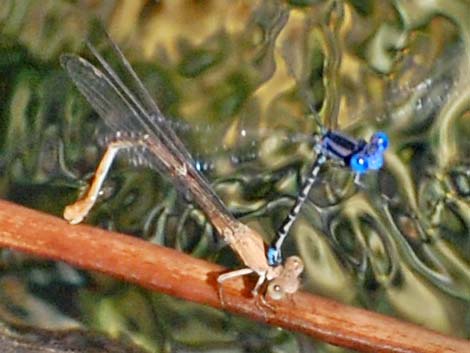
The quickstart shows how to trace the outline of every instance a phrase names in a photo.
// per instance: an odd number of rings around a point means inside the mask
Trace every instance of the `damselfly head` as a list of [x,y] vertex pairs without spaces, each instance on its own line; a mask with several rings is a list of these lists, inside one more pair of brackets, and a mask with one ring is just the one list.
[[266,291],[266,295],[275,300],[280,300],[287,296],[296,292],[300,286],[300,276],[303,271],[304,267],[303,261],[297,256],[292,256],[287,258],[283,266],[279,266],[282,270],[279,276],[275,278],[270,282]]
[[387,134],[383,132],[377,132],[372,135],[369,143],[360,151],[354,154],[350,159],[350,166],[353,171],[358,174],[363,174],[370,170],[376,170],[380,169],[383,165],[384,161],[383,155],[389,144],[389,140]]
[[389,144],[389,140],[387,134],[383,132],[375,132],[372,136],[368,145],[364,151],[364,155],[367,161],[368,169],[373,170],[379,170],[383,166],[384,160],[383,155]]

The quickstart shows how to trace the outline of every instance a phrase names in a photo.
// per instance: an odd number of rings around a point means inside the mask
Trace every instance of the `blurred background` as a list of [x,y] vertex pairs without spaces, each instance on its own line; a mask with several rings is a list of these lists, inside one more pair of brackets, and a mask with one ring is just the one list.
[[[467,78],[470,65],[470,4],[466,1],[325,1],[303,0],[227,1],[64,0],[58,1],[2,0],[0,10],[0,197],[59,216],[85,190],[104,149],[99,143],[107,135],[102,122],[76,90],[59,63],[60,54],[73,52],[92,60],[83,42],[94,37],[101,22],[123,51],[219,195],[235,215],[261,232],[269,243],[292,204],[302,180],[315,157],[312,135],[320,130],[308,107],[314,106],[324,125],[367,140],[375,130],[388,132],[391,142],[383,169],[363,177],[364,188],[358,188],[347,169],[329,164],[323,169],[286,244],[285,255],[300,254],[306,264],[302,289],[431,328],[446,334],[466,338],[470,335],[470,86]],[[341,352],[346,351],[293,333],[123,283],[100,274],[81,271],[62,263],[45,261],[8,250],[0,250],[0,316],[3,320],[54,330],[82,327],[136,344],[147,352]],[[133,167],[124,154],[115,162],[101,198],[85,222],[146,239],[235,269],[241,264],[216,236],[199,208],[177,192],[168,180],[149,168]]]

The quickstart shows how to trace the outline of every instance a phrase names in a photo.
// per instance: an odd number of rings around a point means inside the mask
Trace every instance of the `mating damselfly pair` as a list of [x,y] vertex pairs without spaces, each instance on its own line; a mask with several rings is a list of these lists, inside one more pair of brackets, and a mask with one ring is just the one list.
[[383,163],[383,154],[388,144],[388,137],[383,133],[374,134],[369,143],[362,139],[358,140],[339,132],[323,129],[315,146],[317,157],[291,211],[279,231],[272,246],[268,250],[261,235],[257,232],[233,217],[196,166],[192,157],[172,128],[118,47],[110,38],[106,37],[119,66],[125,71],[129,82],[124,83],[117,73],[92,44],[88,43],[88,47],[102,68],[99,68],[80,56],[68,54],[62,56],[61,63],[76,86],[114,134],[95,173],[94,178],[86,193],[76,202],[65,209],[64,216],[70,223],[80,223],[96,202],[105,178],[118,151],[123,150],[135,150],[141,163],[157,169],[170,178],[173,183],[181,189],[190,193],[195,201],[204,212],[218,233],[240,258],[246,267],[238,270],[219,275],[218,279],[220,299],[223,299],[222,288],[224,281],[236,277],[255,273],[260,277],[252,291],[253,295],[264,302],[264,296],[258,296],[262,285],[267,282],[266,296],[277,300],[296,292],[300,284],[300,276],[303,270],[303,262],[299,257],[293,256],[283,259],[281,253],[282,244],[292,224],[296,219],[322,164],[331,159],[338,161],[345,167],[349,168],[358,176],[370,170],[379,169]]

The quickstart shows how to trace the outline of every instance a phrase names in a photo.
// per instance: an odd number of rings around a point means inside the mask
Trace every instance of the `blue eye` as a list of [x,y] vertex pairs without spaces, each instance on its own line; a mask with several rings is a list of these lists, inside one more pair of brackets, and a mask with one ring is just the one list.
[[370,143],[376,146],[379,151],[383,151],[387,149],[388,148],[389,140],[388,136],[386,133],[382,132],[376,132],[371,138]]
[[374,170],[378,170],[383,166],[384,162],[383,155],[380,153],[375,153],[375,154],[367,156],[367,164],[369,169]]
[[350,162],[350,166],[353,171],[359,174],[365,173],[368,169],[368,162],[364,156],[360,154],[356,154],[351,157]]

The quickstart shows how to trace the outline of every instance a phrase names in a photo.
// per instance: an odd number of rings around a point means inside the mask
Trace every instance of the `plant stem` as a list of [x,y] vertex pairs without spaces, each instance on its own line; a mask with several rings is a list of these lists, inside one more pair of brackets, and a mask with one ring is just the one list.
[[[63,261],[83,269],[101,272],[122,280],[134,283],[146,288],[184,299],[222,309],[217,292],[217,276],[227,270],[221,266],[198,259],[172,249],[155,245],[140,239],[83,225],[70,225],[61,219],[5,201],[0,200],[0,246],[36,255],[49,259]],[[376,313],[349,306],[324,298],[305,293],[296,293],[292,299],[277,302],[269,301],[275,308],[263,310],[256,306],[250,294],[253,282],[246,283],[240,278],[224,284],[224,310],[304,334],[329,343],[365,352],[415,352],[419,353],[470,352],[470,342],[450,337]]]

